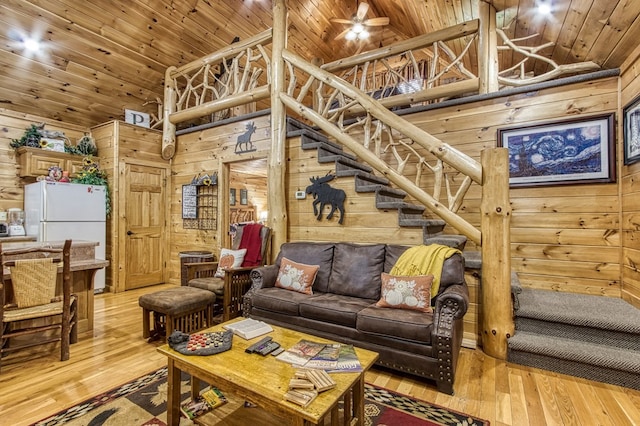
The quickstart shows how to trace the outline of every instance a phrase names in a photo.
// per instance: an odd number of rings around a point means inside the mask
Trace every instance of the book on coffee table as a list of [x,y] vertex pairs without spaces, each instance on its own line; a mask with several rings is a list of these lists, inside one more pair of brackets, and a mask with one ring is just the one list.
[[266,334],[273,331],[273,328],[268,324],[264,322],[249,318],[229,324],[224,324],[223,328],[230,330],[235,334],[245,339],[249,340],[261,335]]

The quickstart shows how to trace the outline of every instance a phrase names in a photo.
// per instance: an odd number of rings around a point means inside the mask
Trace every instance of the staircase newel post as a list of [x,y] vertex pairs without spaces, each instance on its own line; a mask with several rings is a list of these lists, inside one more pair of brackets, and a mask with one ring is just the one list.
[[287,240],[287,223],[285,186],[286,168],[286,108],[280,97],[280,93],[285,91],[285,66],[282,53],[286,48],[287,40],[287,7],[286,0],[274,0],[272,8],[273,12],[273,28],[271,70],[271,151],[269,157],[267,187],[269,212],[268,223],[273,231],[272,247],[278,247]]
[[482,274],[481,281],[482,303],[482,344],[484,352],[488,355],[503,360],[507,360],[507,338],[514,334],[513,310],[511,295],[511,268],[510,227],[511,209],[509,195],[509,182],[508,151],[505,147],[482,150],[481,157],[483,176],[481,211],[482,246]]

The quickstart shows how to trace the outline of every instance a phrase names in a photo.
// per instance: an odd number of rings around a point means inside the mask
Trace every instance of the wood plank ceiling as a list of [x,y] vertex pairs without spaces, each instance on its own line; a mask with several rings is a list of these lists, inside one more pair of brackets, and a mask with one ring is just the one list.
[[[0,7],[0,107],[23,113],[33,114],[80,125],[92,126],[114,119],[124,119],[124,108],[156,113],[155,98],[162,98],[164,70],[171,65],[179,66],[228,45],[235,36],[246,38],[272,26],[272,3],[268,0],[134,0],[3,0]],[[498,10],[498,25],[505,28],[511,38],[533,36],[525,43],[531,46],[554,42],[541,53],[560,64],[591,60],[606,69],[619,67],[640,40],[640,0],[552,0],[553,12],[550,18],[542,19],[532,11],[539,0],[488,0]],[[478,0],[368,0],[370,7],[366,18],[389,16],[390,24],[383,27],[373,27],[364,51],[478,17]],[[317,56],[327,62],[353,54],[362,42],[334,39],[346,27],[331,22],[331,18],[350,18],[357,9],[357,0],[289,0],[289,48],[309,59]],[[44,49],[40,55],[27,54],[20,42],[31,34],[43,39]],[[500,69],[505,69],[520,58],[504,52],[500,58]],[[529,71],[542,72],[546,65],[539,61]],[[450,46],[456,51],[461,46]]]

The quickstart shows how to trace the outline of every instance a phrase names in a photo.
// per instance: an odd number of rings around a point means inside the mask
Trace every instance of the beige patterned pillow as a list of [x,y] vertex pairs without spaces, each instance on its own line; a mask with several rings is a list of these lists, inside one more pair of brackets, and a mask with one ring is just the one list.
[[309,265],[295,262],[283,256],[281,263],[275,286],[286,289],[295,291],[306,294],[312,294],[312,286],[319,268],[319,265]]
[[432,283],[434,278],[433,275],[409,276],[394,276],[382,272],[381,277],[382,283],[380,300],[375,305],[379,307],[416,310],[429,313],[433,311],[430,305],[430,292]]
[[215,277],[222,278],[224,277],[225,271],[227,269],[231,269],[240,267],[244,260],[247,249],[232,250],[223,248],[220,253],[220,258],[218,263],[218,267],[215,274]]

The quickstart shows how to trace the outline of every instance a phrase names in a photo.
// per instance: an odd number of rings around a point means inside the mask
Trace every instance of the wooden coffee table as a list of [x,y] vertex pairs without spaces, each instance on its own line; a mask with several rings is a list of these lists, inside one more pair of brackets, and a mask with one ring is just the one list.
[[[332,425],[337,425],[339,421],[338,403],[344,401],[344,415],[339,418],[346,424],[363,424],[364,414],[364,374],[378,358],[377,353],[359,348],[355,350],[364,371],[353,373],[334,373],[330,375],[338,385],[333,389],[320,393],[312,403],[305,408],[283,399],[288,387],[289,380],[293,377],[295,368],[271,355],[247,354],[244,349],[266,336],[270,336],[286,349],[303,339],[327,343],[337,343],[319,337],[279,327],[273,326],[274,332],[249,340],[234,335],[232,348],[228,351],[210,356],[192,356],[180,354],[165,344],[157,349],[168,357],[168,381],[167,424],[171,426],[180,425],[180,376],[182,370],[192,376],[192,396],[200,388],[199,384],[200,380],[213,385],[223,391],[258,405],[263,410],[281,419],[281,424],[294,425],[320,424],[329,419]],[[221,331],[223,323],[202,331]]]

